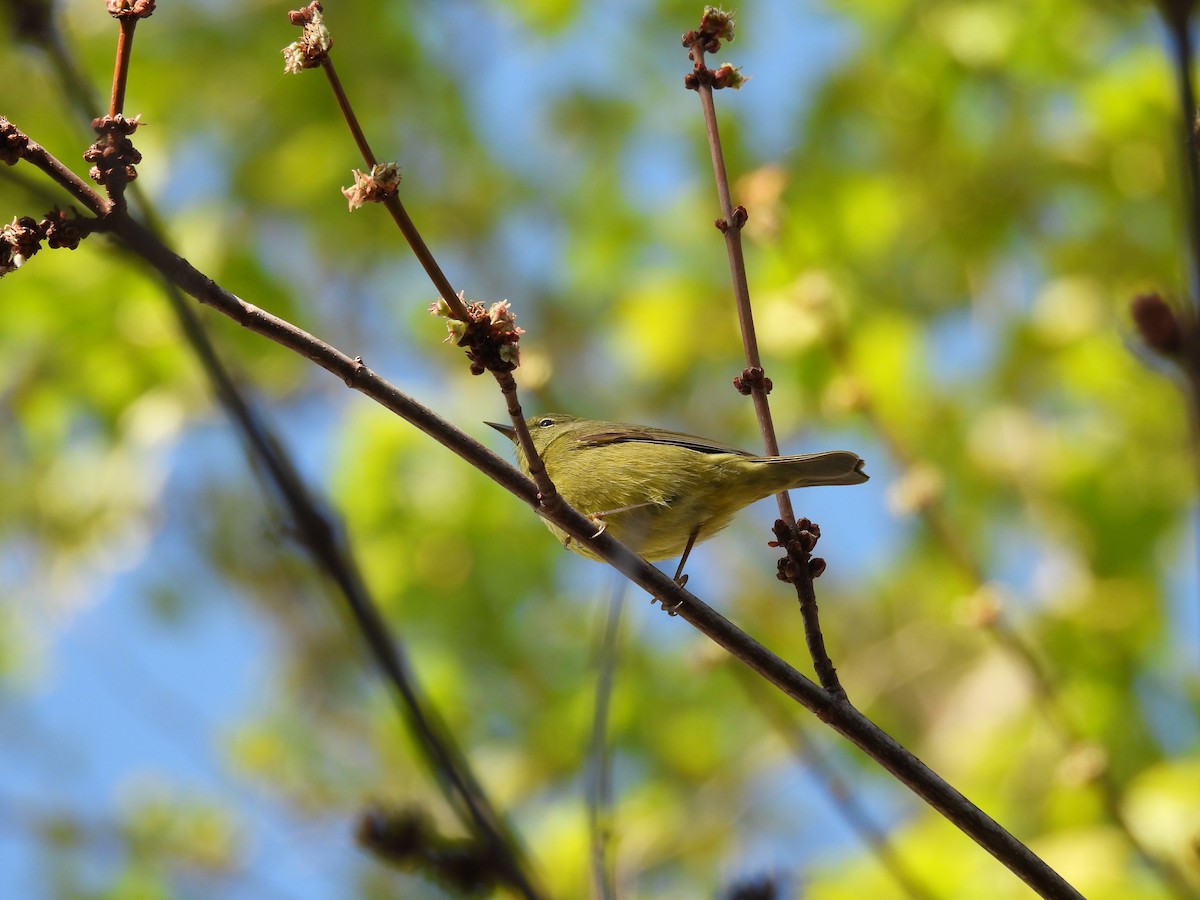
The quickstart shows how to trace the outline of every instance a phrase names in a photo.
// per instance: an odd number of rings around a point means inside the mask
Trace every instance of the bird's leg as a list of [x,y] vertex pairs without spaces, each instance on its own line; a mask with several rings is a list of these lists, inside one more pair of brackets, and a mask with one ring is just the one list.
[[593,538],[597,537],[605,531],[607,527],[607,523],[604,517],[614,515],[647,506],[656,505],[651,502],[645,502],[629,506],[593,513],[587,514],[587,518],[597,525],[598,529]]
[[[684,567],[696,540],[701,526],[697,525],[690,533],[686,544],[678,567],[673,579],[676,584],[681,587],[685,586],[688,580],[688,576],[683,574]],[[675,616],[682,601],[679,603],[667,610],[670,615]]]
[[682,588],[687,582],[687,576],[682,574],[685,565],[696,540],[701,526],[697,525],[690,533],[681,557],[679,565],[673,579]]
[[[598,513],[596,514],[587,514],[586,516],[591,523],[596,526],[597,530],[591,537],[596,538],[603,534],[607,527],[607,523],[602,517],[606,513]],[[565,547],[569,547],[573,541],[572,536],[567,535],[563,543]]]
[[[598,537],[605,532],[608,525],[605,517],[614,515],[648,506],[657,505],[652,502],[646,502],[619,508],[592,513],[585,513],[586,517],[597,527],[597,531],[592,535],[592,539]],[[573,539],[568,535],[564,541],[564,546],[569,547]]]

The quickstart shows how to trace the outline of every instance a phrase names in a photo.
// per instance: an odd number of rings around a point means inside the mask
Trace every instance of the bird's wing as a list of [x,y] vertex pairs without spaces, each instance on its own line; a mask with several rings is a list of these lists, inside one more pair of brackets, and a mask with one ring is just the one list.
[[684,433],[667,431],[634,425],[608,425],[594,432],[578,435],[579,443],[594,446],[608,444],[632,442],[672,445],[703,453],[729,453],[747,457],[752,455],[743,450],[701,437]]

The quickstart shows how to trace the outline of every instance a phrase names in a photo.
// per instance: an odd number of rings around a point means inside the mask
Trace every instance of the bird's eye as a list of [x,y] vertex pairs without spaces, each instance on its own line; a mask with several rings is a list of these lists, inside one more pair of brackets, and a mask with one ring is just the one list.
[[539,427],[548,427],[554,424],[554,419],[547,417],[542,419],[537,423]]

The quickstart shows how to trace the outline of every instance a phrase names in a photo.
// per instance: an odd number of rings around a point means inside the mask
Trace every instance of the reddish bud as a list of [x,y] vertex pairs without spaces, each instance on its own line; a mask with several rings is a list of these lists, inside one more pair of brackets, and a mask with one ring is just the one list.
[[733,384],[736,390],[746,396],[750,395],[756,387],[761,387],[765,393],[770,393],[773,387],[771,379],[765,376],[764,370],[759,367],[748,367],[738,376],[733,379]]
[[1157,352],[1166,356],[1176,355],[1182,347],[1183,331],[1177,314],[1161,296],[1157,293],[1140,295],[1131,302],[1131,312],[1134,322],[1146,345]]

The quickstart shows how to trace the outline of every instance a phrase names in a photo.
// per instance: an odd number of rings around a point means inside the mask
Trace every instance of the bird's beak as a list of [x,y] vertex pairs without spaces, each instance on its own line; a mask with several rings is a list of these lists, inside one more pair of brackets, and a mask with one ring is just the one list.
[[502,433],[511,440],[516,440],[516,433],[515,428],[509,425],[505,425],[492,422],[483,423]]

